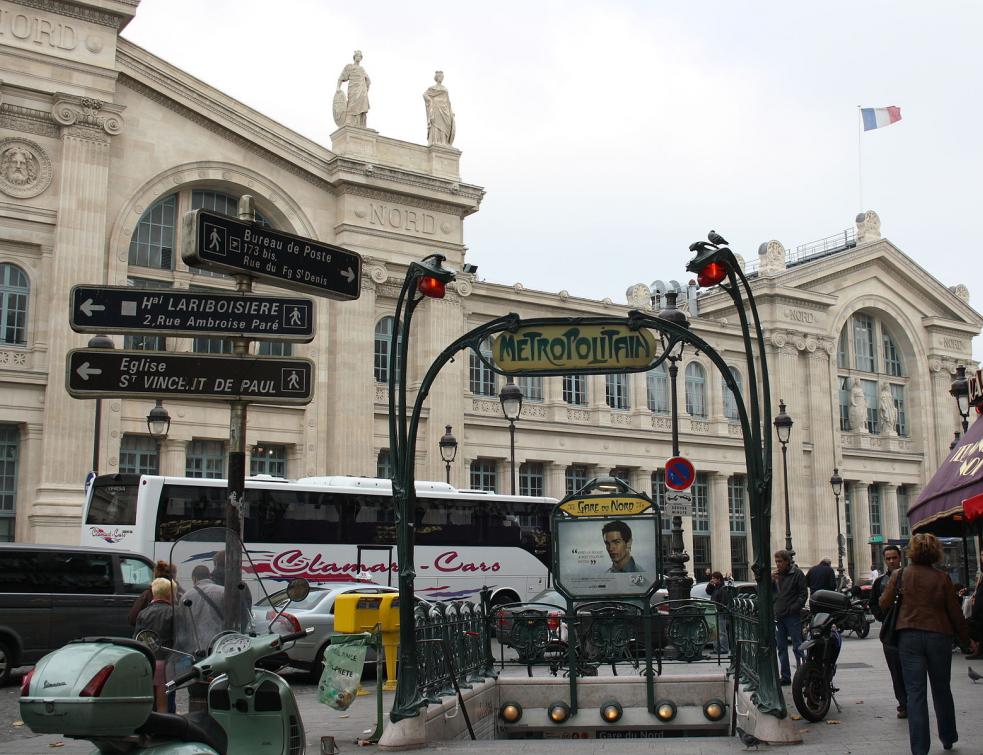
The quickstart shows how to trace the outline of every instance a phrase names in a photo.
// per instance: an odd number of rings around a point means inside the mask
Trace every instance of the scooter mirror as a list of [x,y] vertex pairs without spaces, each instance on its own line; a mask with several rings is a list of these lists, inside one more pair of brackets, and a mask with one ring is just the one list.
[[161,643],[159,635],[151,629],[143,629],[135,635],[135,640],[145,645],[151,650],[155,652],[159,650],[161,646]]
[[286,589],[286,593],[291,602],[303,601],[310,594],[310,585],[308,580],[304,578],[295,578],[290,581]]

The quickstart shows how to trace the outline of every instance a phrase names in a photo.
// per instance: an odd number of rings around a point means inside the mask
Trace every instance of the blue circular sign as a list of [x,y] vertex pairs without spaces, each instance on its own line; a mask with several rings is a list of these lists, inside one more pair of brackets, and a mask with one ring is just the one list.
[[665,483],[667,488],[677,491],[681,491],[686,490],[691,487],[695,479],[696,470],[693,464],[686,457],[677,456],[671,458],[666,462],[665,469]]

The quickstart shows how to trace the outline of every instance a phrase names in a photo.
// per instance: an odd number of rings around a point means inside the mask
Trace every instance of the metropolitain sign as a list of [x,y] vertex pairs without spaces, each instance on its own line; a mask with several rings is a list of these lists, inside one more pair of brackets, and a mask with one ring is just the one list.
[[655,336],[648,330],[634,330],[625,324],[592,324],[533,325],[520,327],[514,332],[504,332],[495,339],[492,348],[492,360],[498,369],[506,373],[535,373],[554,374],[559,371],[597,371],[643,370],[648,368],[657,356],[658,346]]

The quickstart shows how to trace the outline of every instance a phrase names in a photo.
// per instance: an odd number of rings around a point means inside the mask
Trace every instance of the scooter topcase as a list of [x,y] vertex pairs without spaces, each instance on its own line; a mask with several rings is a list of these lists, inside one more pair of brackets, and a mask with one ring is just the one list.
[[153,707],[153,655],[146,646],[126,638],[86,638],[67,645],[41,659],[35,667],[25,696],[20,698],[21,719],[36,733],[57,733],[75,737],[108,736],[126,736],[131,734],[147,720]]
[[848,611],[851,607],[851,601],[849,596],[837,591],[827,590],[817,590],[810,595],[809,604],[810,609],[814,616],[821,612],[831,614],[840,614]]

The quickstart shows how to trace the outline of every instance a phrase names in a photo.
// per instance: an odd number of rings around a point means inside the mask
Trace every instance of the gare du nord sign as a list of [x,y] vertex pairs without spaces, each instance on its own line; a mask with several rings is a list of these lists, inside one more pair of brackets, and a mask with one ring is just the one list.
[[659,353],[656,338],[649,329],[633,329],[624,323],[565,323],[559,324],[521,326],[513,332],[503,332],[493,341],[492,360],[498,369],[507,374],[552,374],[571,371],[586,372],[637,371],[647,369]]

